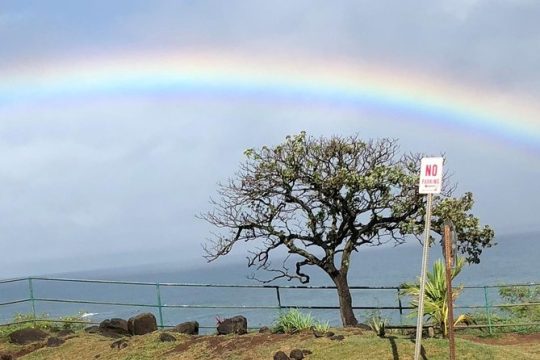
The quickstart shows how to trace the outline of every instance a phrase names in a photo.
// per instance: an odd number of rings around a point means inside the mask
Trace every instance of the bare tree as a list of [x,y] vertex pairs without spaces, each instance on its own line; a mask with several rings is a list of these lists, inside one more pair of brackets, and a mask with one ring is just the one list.
[[[304,269],[307,266],[317,266],[327,273],[336,286],[339,299],[341,319],[344,326],[353,326],[357,324],[348,282],[351,254],[364,245],[379,245],[389,242],[401,244],[414,235],[423,233],[424,197],[418,194],[418,179],[421,154],[400,154],[396,140],[388,139],[363,141],[356,137],[312,138],[303,133],[287,137],[283,143],[272,148],[249,149],[244,152],[247,158],[233,179],[219,186],[217,199],[212,200],[213,210],[200,216],[219,229],[204,246],[207,260],[213,261],[229,253],[238,242],[252,243],[248,258],[248,266],[271,271],[274,276],[268,282],[279,278],[294,279],[307,284],[311,279]],[[444,218],[452,219],[458,230],[459,250],[467,255],[470,262],[478,262],[483,248],[491,245],[494,233],[488,226],[481,228],[477,218],[469,214],[473,201],[470,192],[459,198],[450,197],[453,188],[447,187],[445,193],[434,198],[434,233],[438,233]],[[279,248],[286,248],[289,254],[282,266],[274,268],[269,257]],[[294,271],[289,271],[288,261],[294,263]]]

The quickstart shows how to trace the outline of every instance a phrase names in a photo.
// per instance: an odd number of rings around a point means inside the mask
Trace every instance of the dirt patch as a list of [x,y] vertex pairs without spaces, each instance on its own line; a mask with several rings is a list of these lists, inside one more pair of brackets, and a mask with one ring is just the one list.
[[517,345],[533,343],[537,344],[540,343],[540,333],[524,334],[520,334],[511,333],[507,334],[503,334],[499,336],[490,338],[486,338],[470,336],[461,336],[468,340],[480,343],[492,345]]
[[27,355],[44,347],[46,347],[46,343],[35,343],[23,347],[23,348],[13,353],[14,357],[17,358]]
[[194,346],[199,345],[204,345],[207,349],[211,349],[213,354],[219,355],[229,351],[241,349],[245,352],[263,345],[268,344],[273,344],[291,339],[292,338],[300,340],[304,340],[313,336],[311,333],[302,332],[294,335],[284,334],[252,334],[237,336],[219,336],[215,335],[193,336],[177,346],[170,353],[184,352]]

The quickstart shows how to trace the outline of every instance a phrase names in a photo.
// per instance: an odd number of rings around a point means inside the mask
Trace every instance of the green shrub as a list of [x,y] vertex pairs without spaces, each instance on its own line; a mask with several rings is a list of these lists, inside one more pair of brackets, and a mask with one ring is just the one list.
[[[492,325],[519,324],[527,324],[540,322],[540,305],[529,305],[531,304],[540,303],[540,286],[507,286],[499,288],[499,294],[504,303],[508,305],[516,305],[514,306],[502,307],[490,314],[490,321]],[[498,333],[515,332],[522,333],[528,333],[540,331],[540,325],[515,325],[516,326],[493,327],[491,333]],[[483,312],[477,312],[472,314],[477,324],[488,324],[487,315]]]
[[4,326],[0,326],[0,337],[4,337],[16,330],[31,327],[49,331],[59,331],[63,329],[67,329],[75,331],[83,328],[88,324],[88,320],[82,317],[83,312],[76,315],[61,317],[57,319],[53,319],[47,314],[39,314],[35,316],[33,314],[23,313],[18,313],[13,316],[11,324]]
[[[540,322],[540,305],[534,305],[540,302],[540,286],[506,286],[499,288],[499,294],[503,302],[507,305],[513,305],[515,306],[502,307],[490,312],[489,320],[484,311],[474,312],[471,316],[476,324],[483,325],[487,325],[490,323],[494,325],[528,324]],[[509,332],[528,333],[540,331],[540,325],[515,325],[513,326],[499,326],[491,328],[491,333],[505,333]],[[484,328],[482,331],[487,332]]]
[[302,313],[297,309],[290,309],[289,311],[280,313],[276,321],[273,326],[273,332],[280,333],[287,333],[309,329],[313,329],[320,332],[324,332],[328,331],[329,327],[328,322],[324,323],[318,321],[314,319],[310,313],[306,314]]
[[[540,285],[534,286],[519,286],[501,287],[499,290],[499,295],[506,303],[511,305],[522,304],[540,303]],[[540,322],[540,305],[523,305],[521,306],[514,306],[502,308],[502,312],[508,314],[510,318],[520,320],[520,322]]]
[[513,318],[499,312],[491,312],[489,319],[484,311],[478,311],[468,315],[470,316],[471,322],[476,325],[486,325],[486,327],[477,329],[467,329],[468,333],[483,335],[487,334],[489,330],[487,324],[496,325],[491,328],[491,334],[494,335],[506,333],[531,333],[540,331],[540,325],[527,325],[505,326],[496,326],[499,325],[509,325],[519,323],[525,323],[529,321],[522,319]]

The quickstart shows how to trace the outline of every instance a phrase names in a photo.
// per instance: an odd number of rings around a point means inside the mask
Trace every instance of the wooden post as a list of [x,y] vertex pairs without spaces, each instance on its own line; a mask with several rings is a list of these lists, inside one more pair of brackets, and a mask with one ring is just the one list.
[[451,221],[446,221],[444,227],[444,253],[445,257],[446,279],[447,295],[448,317],[446,324],[448,331],[450,357],[450,360],[455,360],[455,349],[454,326],[453,306],[452,285],[452,267],[453,259],[452,257],[456,255],[452,253],[452,235],[453,227]]

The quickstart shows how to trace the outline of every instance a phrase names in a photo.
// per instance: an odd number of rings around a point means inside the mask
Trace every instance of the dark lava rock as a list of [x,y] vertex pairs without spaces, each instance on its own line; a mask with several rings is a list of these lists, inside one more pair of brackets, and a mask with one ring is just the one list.
[[274,360],[290,360],[290,359],[283,351],[279,351],[275,353],[273,357]]
[[47,341],[47,347],[57,347],[65,343],[65,340],[57,337],[49,337]]
[[12,360],[14,359],[13,355],[12,355],[8,353],[0,353],[0,360]]
[[198,335],[199,333],[199,323],[196,321],[189,321],[191,322],[187,322],[181,323],[175,326],[171,331],[190,335]]
[[[100,335],[112,338],[120,338],[130,334],[128,333],[127,333],[122,330],[111,328],[96,326],[90,326],[86,328],[83,330],[87,333],[92,334],[100,334]],[[61,332],[57,333],[60,334]]]
[[174,336],[168,333],[161,333],[159,339],[162,342],[172,342],[177,340]]
[[130,334],[135,335],[142,335],[150,333],[157,330],[157,324],[155,316],[151,313],[143,313],[130,318],[128,321],[128,329]]
[[59,331],[56,335],[56,336],[61,338],[62,337],[66,337],[75,334],[73,330],[67,329],[66,329]]
[[241,335],[247,333],[247,319],[242,316],[237,316],[230,318],[226,319],[219,323],[217,329],[218,335],[236,334]]
[[259,329],[259,333],[271,333],[271,329],[269,327],[265,326],[264,326]]
[[304,354],[302,350],[298,349],[293,349],[290,354],[290,359],[299,360],[305,359],[304,358]]
[[125,335],[129,333],[128,330],[128,323],[126,320],[118,318],[114,318],[110,319],[107,319],[102,321],[99,326],[101,332],[106,333],[116,333],[121,335]]
[[94,334],[96,333],[100,333],[100,329],[99,326],[97,326],[93,325],[95,326],[90,326],[85,328],[84,331],[88,333]]
[[36,342],[40,342],[44,340],[48,337],[47,333],[39,329],[26,328],[24,329],[17,330],[9,334],[9,341],[14,344],[23,345],[32,343]]
[[124,339],[120,339],[115,341],[109,346],[113,349],[119,349],[119,350],[127,347],[128,346],[128,342]]
[[331,337],[330,336],[330,340],[335,340],[340,341],[344,340],[345,337],[342,335],[335,335]]

